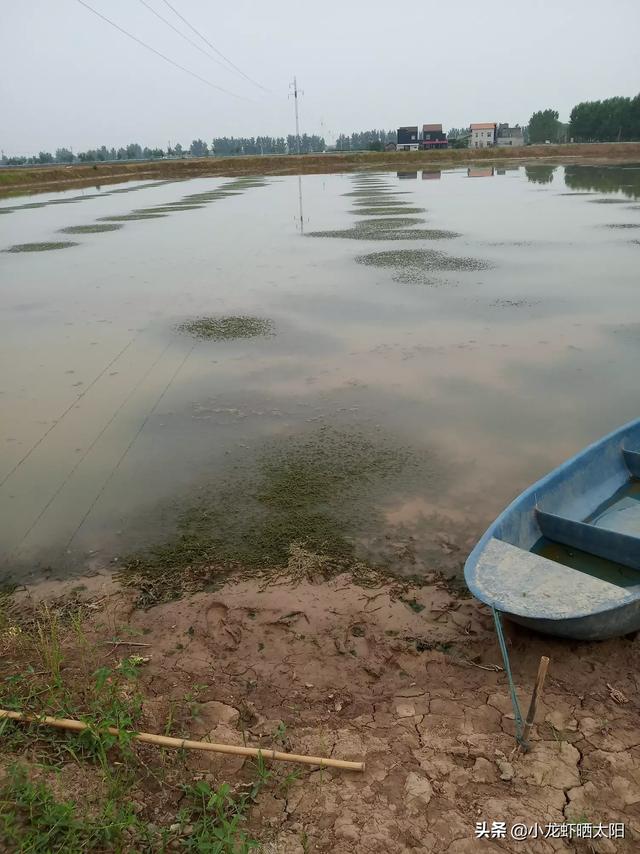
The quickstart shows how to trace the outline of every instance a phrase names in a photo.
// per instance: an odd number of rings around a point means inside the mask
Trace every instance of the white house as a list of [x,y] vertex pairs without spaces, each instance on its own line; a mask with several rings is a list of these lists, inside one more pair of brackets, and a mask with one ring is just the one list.
[[494,147],[496,140],[496,123],[472,123],[470,126],[471,131],[470,148],[483,148]]

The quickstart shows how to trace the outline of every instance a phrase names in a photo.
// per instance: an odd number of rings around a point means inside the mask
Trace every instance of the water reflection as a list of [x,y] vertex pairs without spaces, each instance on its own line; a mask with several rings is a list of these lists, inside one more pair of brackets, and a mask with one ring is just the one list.
[[492,177],[495,173],[494,167],[485,167],[481,168],[467,168],[467,177],[477,178],[486,177]]
[[570,165],[565,168],[565,185],[573,190],[597,191],[605,193],[610,192],[618,192],[630,199],[640,199],[640,168],[628,165],[622,166],[594,166]]
[[[443,556],[435,534],[443,531],[459,548],[455,560],[513,496],[580,447],[636,414],[637,340],[637,247],[602,226],[637,218],[624,207],[568,202],[555,193],[532,194],[523,170],[507,182],[471,182],[466,171],[428,170],[390,199],[380,192],[395,183],[397,174],[293,176],[269,183],[201,179],[138,190],[148,210],[180,206],[181,211],[99,235],[81,234],[81,245],[66,253],[1,253],[0,374],[0,495],[0,547],[15,577],[39,565],[62,571],[99,565],[170,536],[177,517],[199,495],[215,495],[218,483],[231,483],[234,467],[259,469],[264,443],[277,442],[279,461],[306,436],[315,448],[323,425],[344,435],[358,431],[372,447],[381,443],[423,460],[419,476],[387,484],[348,536],[359,543],[399,541],[380,519],[403,525],[427,567]],[[3,218],[2,246],[48,240],[62,227],[127,216],[141,202],[112,191],[72,209],[50,205]],[[185,319],[207,315],[273,317],[275,336],[242,340],[187,340],[173,331]],[[362,186],[367,190],[366,208],[348,194]],[[428,228],[408,214],[428,208]],[[624,171],[627,184],[639,180],[640,169]],[[238,523],[246,516],[236,489]],[[564,169],[557,167],[554,183],[562,186]],[[489,168],[475,170],[478,177],[496,174]],[[189,211],[185,198],[205,205]],[[356,263],[369,253],[371,264]]]
[[548,184],[553,182],[554,174],[556,167],[554,166],[540,165],[530,165],[525,167],[525,173],[528,181],[533,183],[542,184]]

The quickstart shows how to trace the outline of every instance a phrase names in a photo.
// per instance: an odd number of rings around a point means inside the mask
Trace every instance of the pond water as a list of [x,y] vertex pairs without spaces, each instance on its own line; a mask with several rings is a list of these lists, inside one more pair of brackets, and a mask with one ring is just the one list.
[[[525,486],[597,437],[638,415],[640,342],[640,167],[534,166],[517,168],[154,182],[0,201],[0,251],[0,282],[0,547],[4,580],[24,580],[112,565],[152,546],[168,547],[168,559],[279,563],[291,541],[420,572],[452,553],[458,564],[487,524]],[[178,553],[166,545],[181,537]]]

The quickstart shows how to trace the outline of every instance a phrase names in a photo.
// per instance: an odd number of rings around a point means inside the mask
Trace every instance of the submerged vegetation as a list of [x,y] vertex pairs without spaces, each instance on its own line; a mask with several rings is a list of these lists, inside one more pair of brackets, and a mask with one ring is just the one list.
[[119,215],[99,217],[98,222],[115,222],[113,223],[122,222],[157,219],[166,217],[166,213],[149,213],[145,214],[137,213],[131,213],[129,214]]
[[310,232],[307,236],[314,237],[327,237],[360,240],[378,240],[382,241],[403,240],[426,240],[451,239],[460,236],[458,232],[434,229],[409,229],[397,227],[378,228],[364,227],[359,224],[354,227],[347,229]]
[[83,225],[66,227],[59,230],[61,233],[72,234],[87,234],[107,232],[115,231],[123,227],[121,225],[114,223],[98,223],[90,225]]
[[176,326],[177,331],[202,340],[218,341],[257,337],[266,337],[274,334],[273,322],[269,319],[252,316],[241,316],[201,317],[185,321]]
[[70,241],[51,241],[47,242],[37,242],[20,244],[16,244],[2,251],[12,253],[31,252],[38,252],[62,249],[78,245],[76,242]]
[[392,250],[361,255],[356,258],[357,262],[364,265],[395,269],[398,273],[397,280],[408,283],[432,283],[431,279],[425,278],[425,274],[434,271],[443,272],[456,271],[478,271],[490,269],[492,265],[488,262],[478,258],[452,256],[442,252],[434,250],[417,249],[415,250]]
[[406,478],[419,477],[422,488],[434,475],[434,459],[428,454],[425,460],[403,447],[397,447],[380,437],[325,427],[310,433],[285,437],[267,444],[253,461],[238,459],[227,474],[202,490],[200,499],[179,516],[176,535],[166,543],[128,560],[121,577],[142,589],[143,601],[152,602],[179,595],[185,582],[184,572],[201,587],[218,583],[229,573],[287,567],[296,548],[323,556],[323,573],[337,572],[350,567],[358,558],[358,537],[366,530],[378,531],[383,527],[379,504],[379,491],[383,488],[387,498],[395,485],[406,487]]
[[385,216],[400,215],[400,216],[425,213],[426,209],[419,207],[408,206],[403,203],[395,203],[388,204],[362,207],[352,210],[353,214],[368,216]]

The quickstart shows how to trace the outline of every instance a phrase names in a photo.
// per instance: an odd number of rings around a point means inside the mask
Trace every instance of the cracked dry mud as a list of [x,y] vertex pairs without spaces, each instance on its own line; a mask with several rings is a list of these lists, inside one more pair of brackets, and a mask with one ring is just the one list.
[[[472,599],[459,599],[440,578],[419,587],[391,582],[364,588],[344,574],[328,582],[310,580],[267,584],[245,580],[142,611],[134,609],[135,594],[109,584],[97,613],[88,616],[87,633],[96,642],[112,636],[116,624],[144,634],[151,658],[143,670],[144,728],[162,733],[172,703],[179,702],[195,684],[203,686],[189,735],[229,743],[271,746],[285,723],[287,737],[275,746],[295,752],[366,760],[365,774],[303,768],[286,792],[261,794],[250,818],[250,829],[270,854],[304,854],[308,852],[512,852],[630,852],[640,850],[640,733],[638,729],[637,639],[626,638],[597,644],[561,642],[506,624],[509,652],[522,706],[526,708],[539,657],[548,654],[551,664],[529,754],[514,753],[514,718],[504,673],[491,668],[501,662],[490,613]],[[512,823],[625,822],[627,838],[590,840],[542,839],[523,841],[474,838],[475,823],[484,820]],[[243,779],[243,757],[191,753],[187,760],[193,775],[216,784]],[[161,788],[144,794],[146,820],[157,823],[172,810],[173,789]]]

